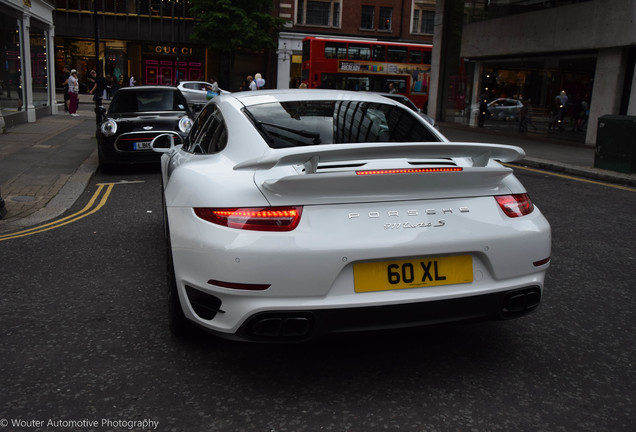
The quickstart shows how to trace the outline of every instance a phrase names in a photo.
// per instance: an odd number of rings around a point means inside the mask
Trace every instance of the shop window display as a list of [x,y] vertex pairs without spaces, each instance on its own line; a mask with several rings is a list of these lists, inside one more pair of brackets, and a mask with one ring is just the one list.
[[0,53],[0,108],[4,116],[24,110],[21,63],[20,65],[19,27],[17,19],[6,15],[0,14],[0,42],[4,48]]

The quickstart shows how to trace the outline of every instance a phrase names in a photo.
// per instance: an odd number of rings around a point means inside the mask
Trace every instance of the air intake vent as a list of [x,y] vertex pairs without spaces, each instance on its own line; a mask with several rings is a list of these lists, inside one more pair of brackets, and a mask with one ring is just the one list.
[[186,291],[188,299],[193,310],[201,319],[212,320],[220,310],[221,304],[222,303],[220,299],[212,295],[208,294],[186,285]]

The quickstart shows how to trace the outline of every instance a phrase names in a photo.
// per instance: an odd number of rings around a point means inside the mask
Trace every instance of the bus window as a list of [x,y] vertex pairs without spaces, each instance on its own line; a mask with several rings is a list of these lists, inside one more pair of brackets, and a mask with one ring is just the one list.
[[432,54],[432,52],[430,51],[424,51],[423,62],[425,64],[431,64]]
[[311,41],[309,40],[305,40],[303,41],[302,50],[302,62],[310,60],[311,48]]
[[388,46],[388,60],[386,60],[390,62],[403,63],[407,63],[408,59],[407,52],[407,48],[405,47],[392,46]]
[[386,61],[386,47],[383,45],[374,45],[373,48],[373,60],[376,61]]
[[325,42],[325,59],[346,59],[346,43],[334,42]]
[[409,63],[418,64],[424,63],[423,62],[423,52],[419,50],[409,50]]
[[369,89],[369,77],[363,76],[352,76],[346,78],[346,89],[348,90],[361,91],[359,90],[368,91]]
[[353,60],[370,60],[371,54],[371,49],[369,45],[356,44],[350,43],[348,47],[348,59]]
[[[388,84],[393,82],[394,87],[398,92],[399,93],[406,93],[407,89],[407,82],[405,78],[395,78],[391,77],[386,79],[386,83],[383,87],[384,89],[388,89],[389,88]],[[384,91],[388,91],[386,90],[381,90]]]
[[365,76],[331,73],[323,73],[321,76],[321,83],[320,87],[324,89],[335,89],[359,91],[361,90],[368,91],[370,88],[370,76]]

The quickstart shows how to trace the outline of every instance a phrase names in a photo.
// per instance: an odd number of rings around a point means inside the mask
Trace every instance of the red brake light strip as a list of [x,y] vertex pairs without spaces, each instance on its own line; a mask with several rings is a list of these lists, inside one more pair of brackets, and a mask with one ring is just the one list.
[[460,167],[448,167],[444,168],[419,168],[397,169],[375,170],[356,171],[356,175],[372,175],[395,174],[425,173],[442,172],[456,172],[464,170]]

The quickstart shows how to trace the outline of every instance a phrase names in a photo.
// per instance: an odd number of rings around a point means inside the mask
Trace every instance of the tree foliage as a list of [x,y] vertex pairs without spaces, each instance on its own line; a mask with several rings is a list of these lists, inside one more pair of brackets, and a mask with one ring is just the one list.
[[197,20],[191,38],[221,52],[233,52],[237,50],[250,50],[255,51],[267,48],[275,48],[277,33],[286,21],[271,14],[272,6],[272,0],[190,0],[190,10],[192,15]]

